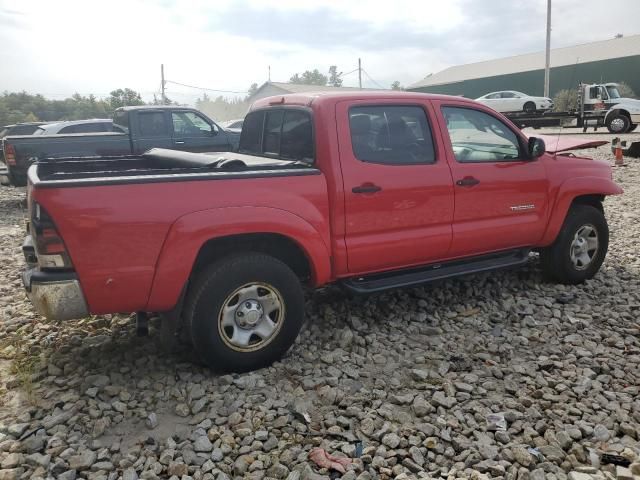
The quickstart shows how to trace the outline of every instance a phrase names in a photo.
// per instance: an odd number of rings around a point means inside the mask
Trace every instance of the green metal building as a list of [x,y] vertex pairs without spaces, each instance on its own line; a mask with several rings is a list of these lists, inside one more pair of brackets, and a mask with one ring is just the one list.
[[[632,88],[636,94],[640,94],[640,35],[635,35],[551,50],[550,94],[552,98],[559,90],[575,88],[578,83],[624,82]],[[411,91],[464,96],[470,98],[476,98],[491,92],[505,90],[515,90],[538,96],[543,96],[545,52],[534,53],[451,67],[435,74],[431,74],[406,89]]]

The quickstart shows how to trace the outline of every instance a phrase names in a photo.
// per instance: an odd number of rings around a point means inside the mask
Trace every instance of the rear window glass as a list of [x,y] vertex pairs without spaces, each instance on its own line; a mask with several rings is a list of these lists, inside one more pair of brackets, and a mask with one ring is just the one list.
[[114,126],[119,127],[119,130],[113,129],[121,132],[128,133],[129,129],[129,117],[127,111],[116,111],[114,115],[113,122]]
[[37,130],[38,126],[34,125],[20,125],[12,128],[10,135],[31,135]]
[[314,144],[311,114],[305,110],[299,109],[274,108],[249,113],[243,123],[240,140],[239,151],[243,153],[265,156],[274,156],[285,159],[303,161],[307,163],[313,163],[314,157]]

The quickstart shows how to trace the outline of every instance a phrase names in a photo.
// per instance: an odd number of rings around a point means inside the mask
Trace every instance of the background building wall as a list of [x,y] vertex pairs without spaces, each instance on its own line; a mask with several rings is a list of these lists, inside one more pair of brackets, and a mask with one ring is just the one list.
[[[552,68],[550,72],[550,93],[552,97],[561,90],[575,88],[578,83],[625,82],[638,94],[640,94],[640,55],[624,57]],[[544,83],[544,69],[466,80],[446,84],[409,88],[408,90],[421,92],[454,95],[460,95],[470,98],[476,98],[490,92],[504,90],[516,90],[532,95],[542,96]]]

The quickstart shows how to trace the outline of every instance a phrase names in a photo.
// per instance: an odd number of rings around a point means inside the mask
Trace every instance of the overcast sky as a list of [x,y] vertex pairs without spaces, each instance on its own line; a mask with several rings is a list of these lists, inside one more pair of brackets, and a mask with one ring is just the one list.
[[[75,92],[105,96],[115,88],[131,87],[149,98],[160,89],[160,64],[164,62],[166,78],[177,82],[227,91],[246,91],[250,84],[266,82],[269,64],[273,81],[287,81],[294,73],[317,68],[325,73],[333,63],[345,74],[357,68],[357,58],[362,57],[365,87],[387,87],[396,79],[406,86],[448,66],[543,50],[545,42],[546,0],[276,0],[268,1],[246,0],[110,0],[106,2],[84,0],[0,0],[0,90],[21,90],[61,99]],[[640,33],[640,0],[553,0],[552,48],[612,38],[617,32],[629,36]],[[168,83],[167,96],[181,102],[191,102],[198,91]],[[344,76],[344,86],[357,86],[357,72]]]

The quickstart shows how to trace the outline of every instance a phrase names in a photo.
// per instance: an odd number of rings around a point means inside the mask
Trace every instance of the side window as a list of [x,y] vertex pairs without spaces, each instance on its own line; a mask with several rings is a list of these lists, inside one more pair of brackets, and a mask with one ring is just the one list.
[[76,125],[72,125],[63,128],[59,130],[58,134],[68,134],[77,133],[77,130]]
[[106,131],[103,127],[104,123],[86,123],[84,124],[80,124],[76,125],[75,133],[93,133]]
[[446,122],[455,158],[459,162],[491,162],[515,160],[521,158],[520,142],[515,133],[501,121],[489,114],[474,109],[457,107],[443,107],[442,111]]
[[167,137],[169,134],[166,122],[166,118],[163,112],[138,112],[138,125],[141,138],[142,137]]
[[493,93],[495,94],[487,95],[486,98],[489,99],[499,99],[501,94],[499,93]]
[[435,153],[431,131],[425,112],[420,106],[364,106],[362,107],[352,107],[349,111],[349,122],[353,152],[356,158],[365,162],[396,165],[409,164],[429,164],[435,162]]
[[211,136],[213,131],[213,126],[211,125],[202,117],[193,112],[172,112],[173,129],[175,134],[180,136],[199,137]]
[[502,98],[516,98],[516,95],[514,93],[510,92],[502,92],[501,97]]

